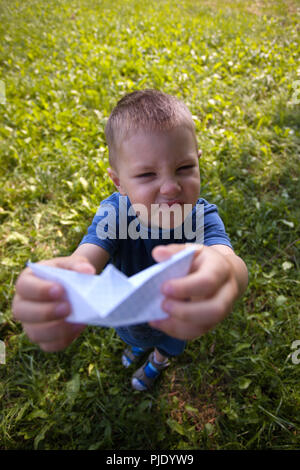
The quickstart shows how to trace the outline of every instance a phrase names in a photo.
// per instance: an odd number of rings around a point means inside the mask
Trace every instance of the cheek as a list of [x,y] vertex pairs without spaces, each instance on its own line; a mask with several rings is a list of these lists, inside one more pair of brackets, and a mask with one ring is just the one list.
[[196,178],[192,178],[192,179],[188,181],[185,187],[185,191],[186,197],[190,204],[195,205],[200,195],[200,180]]
[[185,187],[187,191],[191,193],[194,192],[198,192],[199,194],[200,186],[200,177],[198,176],[192,176],[188,178],[187,179],[185,182]]
[[[144,225],[148,225],[151,221],[151,208],[152,204],[155,204],[156,200],[156,191],[151,184],[145,184],[141,185],[130,188],[132,189],[131,193],[131,197],[129,197],[133,205],[136,204],[138,209],[140,219]],[[141,205],[144,207],[141,209]]]
[[156,190],[155,185],[153,185],[145,183],[134,187],[133,189],[132,187],[132,191],[134,194],[134,200],[138,201],[138,202],[150,207],[151,204],[155,202],[155,198]]

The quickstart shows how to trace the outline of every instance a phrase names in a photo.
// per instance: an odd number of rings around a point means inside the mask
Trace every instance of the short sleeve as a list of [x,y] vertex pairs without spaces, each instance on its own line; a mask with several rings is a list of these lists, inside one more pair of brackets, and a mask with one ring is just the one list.
[[225,245],[233,249],[229,236],[226,232],[224,224],[218,212],[218,207],[214,204],[209,204],[204,198],[200,201],[204,204],[204,245],[209,246],[219,244]]
[[91,225],[88,227],[87,232],[83,237],[79,245],[86,243],[89,243],[97,245],[103,248],[113,257],[117,250],[119,243],[117,234],[118,232],[118,193],[114,193],[109,197],[101,202],[96,214],[93,219]]

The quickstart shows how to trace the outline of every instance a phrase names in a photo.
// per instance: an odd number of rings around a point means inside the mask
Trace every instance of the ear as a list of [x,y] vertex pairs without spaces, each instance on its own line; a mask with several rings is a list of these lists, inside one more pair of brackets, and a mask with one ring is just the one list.
[[123,189],[121,185],[119,177],[117,173],[114,169],[108,168],[107,171],[110,178],[119,192],[124,196],[126,196],[127,195],[125,191]]

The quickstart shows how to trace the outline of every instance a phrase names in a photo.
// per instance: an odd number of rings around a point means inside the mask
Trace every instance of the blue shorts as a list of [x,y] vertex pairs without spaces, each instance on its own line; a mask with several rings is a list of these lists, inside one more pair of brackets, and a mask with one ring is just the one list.
[[180,355],[184,350],[186,345],[186,341],[171,337],[164,333],[151,327],[147,324],[132,325],[124,327],[120,327],[115,329],[120,338],[128,345],[139,347],[144,349],[155,348],[163,355],[167,357],[174,357]]

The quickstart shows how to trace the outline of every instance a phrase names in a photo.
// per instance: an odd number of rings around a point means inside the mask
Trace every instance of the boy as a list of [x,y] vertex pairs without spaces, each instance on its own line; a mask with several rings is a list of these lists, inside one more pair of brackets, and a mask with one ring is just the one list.
[[[137,362],[146,351],[154,348],[147,360],[132,376],[132,387],[138,390],[149,389],[162,370],[168,365],[168,358],[177,356],[183,352],[187,340],[200,336],[220,322],[232,309],[234,301],[242,295],[247,286],[248,276],[246,265],[234,252],[215,206],[202,199],[198,199],[200,191],[199,156],[193,120],[188,108],[179,100],[156,90],[145,90],[131,93],[122,98],[110,115],[105,131],[109,152],[110,167],[108,173],[117,190],[99,206],[110,204],[118,213],[121,197],[126,198],[129,213],[131,207],[138,207],[140,230],[148,231],[149,237],[121,237],[121,220],[117,220],[115,231],[108,228],[109,236],[99,236],[99,225],[105,216],[99,209],[80,245],[70,257],[58,258],[42,262],[46,264],[87,273],[100,272],[111,258],[121,271],[130,276],[152,265],[156,261],[162,261],[186,247],[184,243],[192,241],[183,236],[179,239],[174,236],[175,229],[185,221],[184,208],[191,207],[193,220],[199,204],[204,204],[204,246],[196,244],[197,248],[189,274],[183,278],[169,281],[161,287],[166,297],[161,307],[170,315],[166,320],[146,324],[117,328],[117,333],[128,346],[124,351],[121,362],[127,367]],[[22,322],[25,330],[31,340],[38,343],[44,351],[55,351],[65,347],[80,334],[84,326],[66,323],[64,319],[70,312],[70,305],[62,300],[63,290],[60,285],[39,279],[33,275],[30,269],[26,268],[19,277],[13,302],[14,317]],[[163,210],[174,207],[178,208],[176,220],[174,214],[169,220],[169,239],[163,238]],[[157,220],[159,236],[151,237],[151,211],[154,206],[162,210]]]

